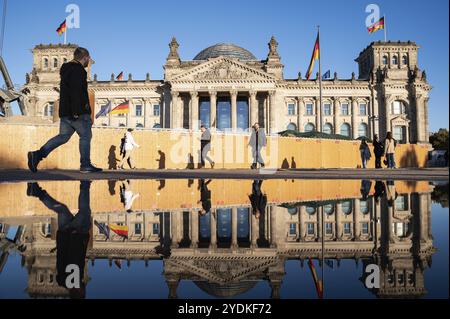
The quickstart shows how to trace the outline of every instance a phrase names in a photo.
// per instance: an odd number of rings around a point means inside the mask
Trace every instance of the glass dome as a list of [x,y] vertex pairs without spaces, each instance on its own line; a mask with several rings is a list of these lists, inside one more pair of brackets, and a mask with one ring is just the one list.
[[219,43],[207,48],[203,50],[194,57],[194,60],[206,60],[210,58],[213,58],[221,56],[225,56],[235,58],[242,60],[257,60],[253,54],[247,50],[243,48],[233,44]]

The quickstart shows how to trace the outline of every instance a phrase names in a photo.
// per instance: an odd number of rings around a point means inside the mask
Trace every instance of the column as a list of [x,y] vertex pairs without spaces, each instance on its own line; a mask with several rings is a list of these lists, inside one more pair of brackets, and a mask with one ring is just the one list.
[[191,216],[190,220],[191,224],[191,245],[194,249],[198,247],[199,234],[198,227],[198,219],[199,219],[197,211],[192,211],[190,212]]
[[332,133],[337,133],[338,119],[339,114],[339,110],[340,102],[341,102],[339,98],[333,98],[333,129]]
[[179,234],[178,229],[180,226],[177,219],[178,212],[175,211],[170,213],[170,217],[171,235],[172,240],[171,244],[171,248],[178,248],[178,244],[180,240],[179,238]]
[[303,132],[302,118],[303,116],[305,111],[304,110],[305,106],[304,99],[301,97],[297,97],[297,104],[298,102],[297,111],[297,128],[299,132]]
[[336,221],[336,240],[340,240],[342,236],[341,223],[342,205],[341,203],[337,203],[336,206],[336,217],[335,215]]
[[267,212],[270,213],[270,235],[271,239],[270,243],[270,247],[273,248],[277,247],[277,233],[276,212],[272,211],[274,210],[274,206],[270,206],[267,208]]
[[237,91],[230,91],[231,103],[231,126],[233,131],[236,131],[237,127]]
[[250,98],[250,123],[249,127],[253,126],[255,123],[259,121],[258,118],[258,103],[256,99],[257,92],[255,91],[251,91],[249,92]]
[[376,134],[377,134],[381,140],[381,138],[379,130],[379,120],[380,122],[379,115],[379,105],[378,100],[376,96],[376,91],[373,91],[372,95],[372,99],[373,117],[373,131],[372,136]]
[[216,119],[216,115],[217,97],[217,92],[213,91],[209,92],[210,96],[210,127],[212,128],[216,128],[217,126]]
[[354,236],[355,240],[359,240],[360,238],[360,213],[361,215],[360,206],[360,201],[359,199],[355,199],[354,202],[353,218],[354,222]]
[[178,128],[177,117],[175,116],[176,112],[176,110],[178,107],[178,102],[179,92],[175,91],[172,91],[172,97],[170,111],[170,127],[171,129]]
[[129,127],[131,124],[131,115],[133,111],[133,106],[132,99],[130,98],[125,99],[129,101],[129,110],[130,110],[126,115],[126,127]]
[[232,209],[232,246],[231,244],[232,249],[236,249],[238,247],[237,236],[237,227],[238,223],[237,222],[237,209],[238,208],[234,207]]
[[354,97],[352,97],[352,115],[351,119],[352,119],[351,123],[352,127],[352,138],[356,138],[357,136],[358,131],[357,124],[357,117],[358,111],[357,113],[358,107],[358,102],[356,98]]
[[257,247],[258,229],[257,231],[258,225],[258,221],[253,213],[252,215],[251,213],[251,248],[255,248]]
[[[177,107],[178,111],[177,117],[178,119],[178,128],[184,128],[184,115],[185,117],[184,110],[185,110],[184,105],[184,101],[183,97],[179,96]],[[189,116],[188,113],[187,116]]]
[[214,250],[217,246],[217,224],[215,215],[216,213],[215,211],[211,210],[210,215],[211,213],[210,223],[211,221],[211,243],[210,247]]
[[304,241],[304,234],[303,219],[303,215],[305,211],[305,206],[300,206],[298,209],[298,214],[299,228],[298,226],[299,232],[299,241]]
[[269,130],[268,132],[272,133],[276,132],[276,102],[275,104],[276,91],[269,91],[269,105],[270,103],[269,109],[270,107],[269,116],[269,122],[270,120]]
[[198,92],[194,91],[190,92],[191,100],[191,106],[190,111],[191,109],[190,116],[190,129],[195,131],[199,129],[199,107],[198,96]]
[[423,115],[421,111],[422,109],[422,99],[419,95],[415,100],[416,114],[416,120],[415,118],[416,124],[416,142],[418,143],[424,141],[423,136],[422,131],[423,133],[423,128],[422,121],[424,121]]
[[143,102],[143,118],[144,116],[143,125],[145,129],[147,126],[147,117],[150,112],[151,115],[152,110],[147,110],[151,108],[152,104],[150,100],[151,99],[144,99]]

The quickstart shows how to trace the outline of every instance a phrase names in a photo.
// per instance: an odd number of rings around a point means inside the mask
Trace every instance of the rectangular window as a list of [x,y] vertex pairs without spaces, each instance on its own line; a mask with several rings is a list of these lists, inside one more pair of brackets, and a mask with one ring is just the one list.
[[369,232],[369,224],[366,222],[365,222],[361,224],[361,230],[362,234],[363,234],[367,235]]
[[396,141],[400,143],[404,143],[405,134],[404,134],[406,130],[406,127],[402,126],[394,126],[393,132],[393,136]]
[[140,117],[142,116],[142,105],[138,105],[140,104],[136,105],[135,106],[135,116]]
[[333,228],[333,224],[331,223],[326,223],[325,226],[325,232],[327,235],[331,235],[332,233]]
[[341,115],[349,115],[349,105],[348,103],[345,103],[341,104]]
[[307,223],[307,234],[309,235],[313,235],[315,234],[314,229],[314,224],[312,223]]
[[344,234],[350,234],[351,232],[351,224],[349,223],[344,223]]
[[288,104],[288,115],[295,115],[295,104]]
[[296,229],[296,224],[294,223],[290,223],[289,226],[289,235],[294,236],[297,234]]
[[160,105],[153,105],[153,116],[160,116]]
[[402,103],[399,101],[394,101],[392,104],[392,114],[393,114],[397,115],[402,114]]
[[152,226],[152,231],[154,235],[159,235],[159,225],[158,223],[154,223]]
[[313,115],[313,104],[311,103],[307,103],[306,106],[306,115]]
[[400,211],[404,211],[408,209],[407,196],[408,195],[399,195],[395,200],[395,209]]
[[136,224],[135,225],[135,234],[137,235],[141,235],[142,231],[142,224],[138,223]]
[[324,110],[324,115],[331,115],[331,104],[327,103],[325,103],[323,107],[324,107],[323,112]]
[[360,105],[359,103],[359,115],[365,116],[366,114],[367,116],[367,105],[365,103],[361,103]]

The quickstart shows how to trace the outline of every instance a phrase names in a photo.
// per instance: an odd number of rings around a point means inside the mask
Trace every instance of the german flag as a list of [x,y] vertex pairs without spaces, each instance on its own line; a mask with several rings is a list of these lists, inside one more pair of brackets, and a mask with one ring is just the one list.
[[367,28],[369,33],[373,33],[377,31],[385,28],[384,19],[384,17],[383,17],[369,27]]
[[128,226],[124,226],[116,224],[109,224],[109,226],[110,230],[111,230],[118,235],[124,237],[124,238],[128,238]]
[[129,101],[127,101],[125,102],[120,104],[113,109],[111,110],[110,114],[125,114],[129,113]]
[[314,66],[315,61],[319,59],[320,46],[319,43],[319,32],[314,46],[313,52],[308,70],[306,75],[306,79],[309,80]]
[[[312,274],[316,290],[319,299],[323,299],[323,285],[322,281],[318,279],[317,273],[311,258],[309,256],[308,261],[308,265]],[[323,268],[323,265],[322,266]]]
[[120,73],[116,78],[117,81],[122,81],[123,79],[123,71],[121,72]]
[[67,32],[66,31],[66,20],[64,20],[64,22],[60,24],[60,25],[57,29],[56,31],[60,37],[63,33]]

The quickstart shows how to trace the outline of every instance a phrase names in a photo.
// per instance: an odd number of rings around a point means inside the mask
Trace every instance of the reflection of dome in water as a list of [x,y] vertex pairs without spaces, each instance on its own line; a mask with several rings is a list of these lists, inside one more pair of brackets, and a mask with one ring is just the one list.
[[201,281],[194,281],[195,285],[205,292],[212,296],[220,298],[224,298],[233,297],[244,293],[252,289],[256,285],[257,281],[243,281],[234,283],[230,283],[222,285],[218,284]]
[[194,60],[206,60],[210,58],[215,58],[221,56],[226,56],[234,58],[237,58],[241,60],[257,60],[253,54],[247,50],[243,48],[233,44],[220,43],[207,48],[203,50],[195,56]]

